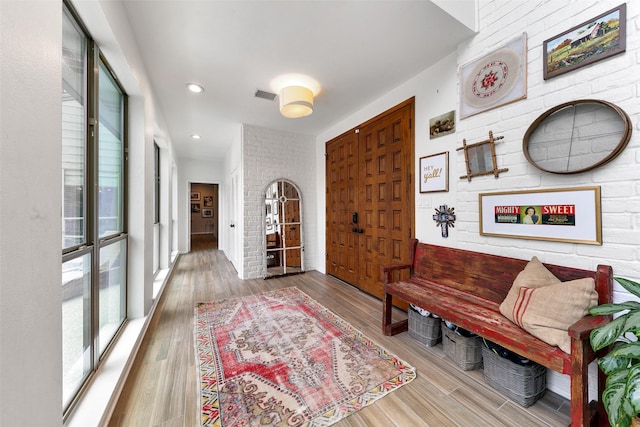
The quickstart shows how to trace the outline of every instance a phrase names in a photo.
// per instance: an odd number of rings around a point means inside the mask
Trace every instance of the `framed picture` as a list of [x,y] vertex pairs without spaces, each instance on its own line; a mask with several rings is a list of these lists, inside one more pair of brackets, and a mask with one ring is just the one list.
[[201,210],[201,214],[202,218],[212,218],[213,216],[213,209],[209,208],[204,208]]
[[464,150],[467,175],[460,176],[461,180],[465,178],[469,181],[474,177],[493,174],[497,179],[500,173],[508,171],[508,168],[498,168],[497,163],[495,149],[495,142],[503,139],[503,136],[494,137],[493,132],[489,130],[489,139],[468,145],[466,139],[463,139],[463,146],[457,149],[457,151]]
[[543,42],[543,78],[546,80],[623,52],[626,48],[626,3],[619,6],[572,28]]
[[213,196],[204,196],[203,199],[203,206],[206,207],[213,207]]
[[461,66],[459,72],[460,117],[461,119],[522,99],[526,98],[527,52],[527,33],[523,34],[517,38],[512,40],[500,48],[482,57]]
[[455,132],[455,109],[447,113],[433,118],[429,120],[430,134],[430,139],[437,138]]
[[191,211],[192,213],[196,213],[200,212],[200,204],[198,203],[191,203]]
[[419,165],[420,171],[419,175],[420,179],[420,193],[435,192],[444,192],[448,191],[448,151],[419,158]]
[[479,194],[480,226],[480,235],[492,236],[602,245],[601,220],[600,187],[572,188]]
[[200,192],[191,192],[191,200],[194,201],[199,201],[201,199],[201,195]]

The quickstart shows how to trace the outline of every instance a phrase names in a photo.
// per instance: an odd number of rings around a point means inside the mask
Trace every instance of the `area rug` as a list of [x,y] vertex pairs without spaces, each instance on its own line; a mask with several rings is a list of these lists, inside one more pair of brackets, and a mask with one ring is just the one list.
[[415,369],[382,348],[342,319],[298,289],[293,287],[245,297],[197,304],[195,310],[195,347],[199,374],[201,425],[227,427],[248,426],[329,426],[415,379]]

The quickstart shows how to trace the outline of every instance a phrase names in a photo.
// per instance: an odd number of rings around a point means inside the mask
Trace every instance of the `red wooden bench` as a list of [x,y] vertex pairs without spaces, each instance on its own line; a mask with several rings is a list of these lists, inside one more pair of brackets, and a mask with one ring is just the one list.
[[[586,316],[571,327],[568,332],[571,338],[571,353],[567,354],[557,347],[548,344],[533,336],[500,314],[499,307],[509,291],[516,276],[527,265],[528,260],[518,259],[420,243],[414,239],[411,243],[410,258],[413,264],[381,266],[384,279],[383,316],[383,334],[392,335],[408,330],[408,320],[392,321],[392,300],[394,296],[423,308],[455,324],[557,372],[570,375],[571,383],[571,426],[588,426],[593,422],[600,426],[609,425],[602,404],[588,401],[588,366],[596,357],[589,342],[589,334],[592,329],[609,321],[605,316]],[[599,304],[612,302],[613,274],[611,266],[599,265],[596,271],[584,270],[548,264],[543,265],[563,282],[593,276],[599,296]],[[401,277],[399,271],[409,269],[410,279],[394,281],[394,277]],[[598,390],[601,397],[605,378],[599,370],[598,379]]]

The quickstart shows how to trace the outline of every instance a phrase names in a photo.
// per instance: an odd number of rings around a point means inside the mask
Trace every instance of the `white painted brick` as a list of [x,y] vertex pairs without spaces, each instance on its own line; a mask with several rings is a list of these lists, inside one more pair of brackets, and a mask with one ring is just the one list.
[[249,125],[243,125],[244,207],[244,246],[243,263],[245,279],[264,277],[264,213],[262,212],[264,200],[264,191],[268,184],[277,179],[286,179],[295,183],[299,188],[303,202],[303,236],[305,240],[304,263],[307,270],[316,268],[314,264],[317,244],[314,231],[316,220],[315,202],[304,204],[315,187],[315,163],[311,159],[315,157],[314,137],[290,133]]

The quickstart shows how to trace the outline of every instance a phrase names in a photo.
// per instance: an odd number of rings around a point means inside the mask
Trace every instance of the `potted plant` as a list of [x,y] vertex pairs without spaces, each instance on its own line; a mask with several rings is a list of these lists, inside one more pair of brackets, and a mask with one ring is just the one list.
[[[640,425],[637,417],[640,412],[640,340],[640,302],[634,301],[605,304],[592,307],[589,311],[591,315],[620,315],[610,322],[593,330],[590,335],[591,345],[595,352],[611,345],[611,350],[598,360],[598,365],[607,378],[604,391],[601,398],[609,419],[611,426],[622,427]],[[625,289],[640,299],[640,283],[627,279],[615,277],[616,281]]]

